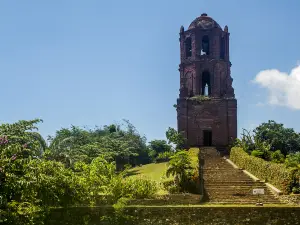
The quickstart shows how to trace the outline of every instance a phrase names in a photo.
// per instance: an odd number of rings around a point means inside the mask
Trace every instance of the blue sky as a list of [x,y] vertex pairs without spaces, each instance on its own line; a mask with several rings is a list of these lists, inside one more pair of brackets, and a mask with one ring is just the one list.
[[259,0],[246,1],[230,0],[225,1],[199,0],[181,1],[177,0],[167,1],[157,0],[147,1],[133,0],[121,1],[83,0],[21,1],[0,1],[0,43],[1,111],[0,122],[12,122],[22,119],[42,118],[45,122],[40,125],[40,132],[45,136],[54,134],[55,130],[72,125],[86,126],[103,125],[127,119],[131,121],[141,133],[146,135],[148,139],[164,138],[167,127],[176,127],[176,112],[173,106],[179,93],[179,46],[178,35],[181,24],[187,28],[194,18],[205,12],[216,20],[223,27],[228,24],[231,35],[230,49],[233,83],[238,101],[238,128],[253,128],[260,123],[272,119],[300,131],[299,113],[300,85],[300,72],[296,68],[293,76],[289,74],[292,69],[297,67],[300,59],[299,27],[300,15],[300,0],[283,1]]

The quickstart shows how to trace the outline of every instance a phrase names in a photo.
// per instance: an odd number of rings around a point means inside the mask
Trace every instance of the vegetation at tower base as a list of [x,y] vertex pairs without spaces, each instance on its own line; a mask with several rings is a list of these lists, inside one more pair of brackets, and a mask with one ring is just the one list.
[[[89,206],[88,210],[97,209],[94,205],[101,206],[101,210],[111,210],[111,214],[97,214],[100,224],[123,224],[126,220],[128,225],[137,218],[139,223],[146,222],[150,219],[154,223],[161,220],[157,218],[151,218],[147,210],[136,208],[137,212],[130,210],[134,207],[126,204],[142,202],[148,200],[152,201],[161,187],[161,181],[150,179],[145,176],[130,176],[130,170],[125,166],[117,171],[118,157],[128,156],[127,161],[133,165],[144,160],[140,155],[145,154],[151,162],[150,151],[161,154],[173,152],[174,156],[170,156],[169,173],[175,173],[170,178],[171,189],[167,184],[168,191],[180,192],[174,196],[179,196],[186,192],[196,193],[199,189],[199,163],[198,159],[199,149],[193,148],[188,151],[175,150],[164,141],[156,140],[147,145],[138,133],[131,127],[126,129],[113,125],[91,130],[74,127],[58,130],[58,135],[53,137],[49,147],[37,132],[36,127],[40,120],[32,120],[0,125],[0,219],[2,224],[14,224],[18,225],[51,223],[54,219],[58,225],[56,214],[52,214],[53,211],[61,209],[66,218],[70,208],[82,209]],[[168,134],[173,144],[180,144],[182,138],[178,132],[170,129]],[[186,205],[186,202],[170,198],[170,200],[155,201],[159,205],[169,204],[173,200],[173,206],[179,202]],[[72,224],[90,221],[90,216],[88,212]],[[170,214],[163,219],[171,221],[174,216]],[[294,157],[288,157],[291,165],[295,163]],[[198,199],[192,199],[194,204],[198,203]],[[178,177],[178,182],[174,182],[174,177]],[[112,207],[105,207],[105,205],[115,205]],[[171,210],[170,213],[180,213],[180,211],[175,212]],[[161,213],[167,213],[161,208]],[[194,211],[187,211],[187,213],[194,213]],[[134,148],[129,148],[132,143]],[[53,218],[48,217],[51,213]],[[71,213],[73,217],[78,216]],[[66,220],[62,219],[67,224]]]
[[166,162],[170,161],[171,158],[174,154],[174,152],[170,152],[172,151],[168,152],[165,152],[159,153],[157,157],[156,158],[155,162]]
[[[63,129],[52,139],[49,148],[41,136],[35,131],[37,123],[42,121],[41,120],[22,121],[12,124],[0,124],[0,222],[4,224],[42,224],[43,218],[52,207],[65,207],[83,205],[106,204],[113,204],[124,198],[150,198],[157,192],[157,183],[149,179],[137,177],[127,177],[128,170],[116,171],[116,157],[125,155],[134,157],[129,160],[133,163],[133,159],[142,160],[139,156],[149,150],[141,137],[133,131],[132,127],[127,130],[119,130],[114,126],[108,126],[104,128],[90,131],[77,128]],[[128,145],[133,144],[133,148]]]
[[[185,150],[176,152],[173,156],[171,156],[169,162],[159,163],[155,163],[144,165],[140,167],[136,167],[129,170],[130,176],[139,177],[146,177],[158,182],[159,189],[157,199],[164,199],[163,195],[167,195],[165,199],[170,198],[169,194],[179,194],[184,193],[199,194],[199,164],[198,160],[199,148],[192,148],[187,151]],[[176,196],[172,197],[172,202],[174,202],[175,197]],[[177,201],[181,203],[181,200]]]
[[168,164],[168,167],[166,171],[166,177],[168,178],[171,174],[173,177],[172,179],[163,179],[163,185],[166,190],[170,193],[180,193],[185,192],[198,194],[200,190],[199,177],[199,163],[198,159],[199,149],[197,148],[192,148],[188,151],[184,150],[176,152],[175,156],[172,156]]
[[247,154],[242,148],[238,147],[232,147],[230,154],[230,159],[238,166],[250,172],[256,176],[260,179],[269,182],[281,190],[286,194],[292,193],[293,188],[299,186],[299,171],[295,168],[287,168],[282,164],[271,162],[266,161],[263,159],[253,156]]
[[244,129],[240,139],[236,139],[234,145],[239,151],[233,149],[231,156],[232,160],[239,166],[248,170],[261,179],[265,179],[272,183],[286,193],[292,192],[296,194],[300,193],[300,187],[299,183],[300,173],[300,134],[295,132],[292,128],[284,128],[283,124],[279,124],[271,120],[266,123],[263,123],[253,130],[253,134],[250,132]]
[[188,98],[188,100],[197,101],[197,102],[208,101],[212,99],[211,97],[203,95],[198,95]]
[[[132,165],[145,162],[150,162],[154,159],[159,160],[173,157],[175,149],[165,141],[155,140],[147,145],[144,138],[139,135],[131,124],[127,123],[127,127],[123,129],[116,124],[90,130],[73,126],[69,129],[64,128],[58,131],[54,137],[50,137],[50,145],[48,146],[43,138],[36,130],[36,125],[42,120],[21,121],[13,124],[0,124],[0,176],[1,180],[0,187],[0,223],[21,225],[28,224],[43,224],[44,219],[52,208],[63,207],[63,208],[84,206],[103,205],[115,205],[114,216],[103,220],[115,221],[131,218],[121,213],[127,201],[142,199],[152,199],[161,187],[160,182],[143,176],[131,176],[127,166],[117,168],[117,164],[123,160]],[[179,155],[183,152],[177,149],[177,160],[170,164],[170,171],[175,170],[174,174],[178,174],[181,181],[177,188],[179,192],[192,190],[193,182],[197,180],[197,150],[183,151],[190,166],[181,171],[176,170]],[[178,146],[182,143],[183,137],[173,129],[169,129],[167,134],[170,142]],[[169,178],[174,185],[174,176]],[[150,157],[153,152],[154,158]]]

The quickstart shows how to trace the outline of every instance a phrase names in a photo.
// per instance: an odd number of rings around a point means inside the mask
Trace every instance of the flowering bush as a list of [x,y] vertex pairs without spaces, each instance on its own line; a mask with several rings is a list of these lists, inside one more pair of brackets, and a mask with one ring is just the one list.
[[6,135],[2,136],[0,138],[0,145],[4,145],[8,143],[8,139]]

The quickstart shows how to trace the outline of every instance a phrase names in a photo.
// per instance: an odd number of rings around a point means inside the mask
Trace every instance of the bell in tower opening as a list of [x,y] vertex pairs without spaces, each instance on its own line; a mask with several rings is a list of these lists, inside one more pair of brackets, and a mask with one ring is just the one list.
[[[209,131],[211,139],[210,144],[220,150],[225,150],[237,136],[237,103],[232,85],[231,68],[231,64],[229,56],[229,38],[230,34],[226,25],[224,29],[213,19],[204,13],[195,19],[185,31],[183,26],[180,29],[180,63],[179,67],[180,75],[180,93],[177,102],[177,117],[178,131],[182,133],[186,139],[186,147],[199,147],[207,145],[207,138],[203,136]],[[200,97],[205,95],[205,98]]]
[[208,96],[208,85],[206,83],[205,88],[205,90],[204,95],[207,96]]

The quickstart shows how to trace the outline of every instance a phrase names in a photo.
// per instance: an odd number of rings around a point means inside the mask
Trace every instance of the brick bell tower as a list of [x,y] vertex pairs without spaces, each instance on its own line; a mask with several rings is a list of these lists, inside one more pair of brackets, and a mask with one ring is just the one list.
[[237,103],[232,85],[232,79],[230,70],[231,64],[229,57],[229,34],[227,25],[223,30],[218,23],[206,14],[204,13],[194,20],[185,32],[183,25],[180,29],[180,63],[179,67],[180,75],[180,93],[177,102],[177,115],[178,131],[183,133],[187,141],[187,147],[200,146],[214,146],[223,151],[237,136]]

